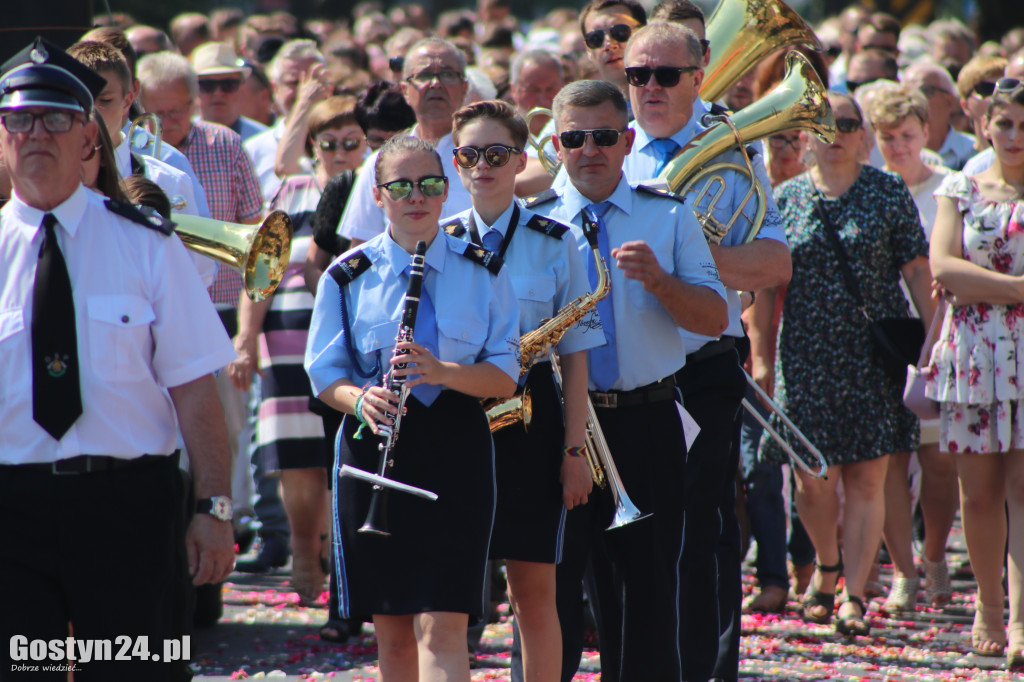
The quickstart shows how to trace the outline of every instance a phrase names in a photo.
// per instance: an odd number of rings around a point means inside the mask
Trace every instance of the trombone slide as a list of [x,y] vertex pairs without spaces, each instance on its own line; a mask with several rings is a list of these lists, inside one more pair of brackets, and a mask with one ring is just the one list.
[[791,460],[809,474],[818,478],[827,479],[827,473],[828,465],[823,455],[806,437],[754,380],[749,374],[744,371],[746,380],[772,412],[776,414],[784,424],[811,453],[817,460],[819,466],[815,470],[799,456],[788,442],[770,425],[768,421],[745,397],[741,403],[761,425],[768,434],[776,441]]

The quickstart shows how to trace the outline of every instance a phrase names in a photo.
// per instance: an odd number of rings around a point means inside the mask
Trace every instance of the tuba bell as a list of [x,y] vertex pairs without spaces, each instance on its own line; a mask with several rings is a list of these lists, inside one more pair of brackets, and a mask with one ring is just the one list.
[[[755,177],[744,147],[747,142],[790,130],[806,130],[829,144],[836,138],[835,119],[827,98],[827,93],[815,69],[805,57],[793,50],[786,56],[786,72],[782,82],[766,95],[723,121],[704,130],[684,146],[661,172],[660,178],[666,181],[668,189],[684,197],[692,191],[696,196],[690,199],[709,239],[720,241],[725,232],[742,214],[753,224],[748,236],[748,241],[756,235],[764,216],[766,192]],[[726,185],[721,172],[730,170],[750,174],[751,190],[746,200],[738,206],[728,224],[709,227],[708,223],[714,203]],[[716,156],[738,145],[747,164],[723,163],[710,163]],[[751,217],[744,212],[754,193],[760,203]],[[697,208],[714,186],[718,192],[711,196],[711,204],[701,212]]]
[[781,47],[802,44],[820,52],[823,48],[814,31],[799,14],[781,0],[722,0],[706,24],[706,36],[712,48],[712,58],[705,70],[705,76],[699,96],[706,101],[716,101],[745,73],[765,57]]
[[249,225],[229,223],[190,215],[175,214],[171,217],[176,226],[176,232],[186,247],[236,269],[243,277],[246,293],[252,301],[261,301],[270,296],[281,282],[289,262],[292,236],[292,225],[287,213],[278,210],[270,213],[260,225]]

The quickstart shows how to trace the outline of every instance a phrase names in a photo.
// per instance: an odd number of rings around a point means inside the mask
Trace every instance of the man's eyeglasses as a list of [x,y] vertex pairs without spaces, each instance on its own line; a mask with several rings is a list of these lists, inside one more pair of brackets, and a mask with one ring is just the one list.
[[416,181],[405,179],[399,179],[385,183],[378,184],[377,187],[386,191],[392,201],[402,201],[411,195],[414,187],[418,187],[424,197],[437,197],[443,194],[448,181],[445,176],[425,176]]
[[606,30],[602,29],[597,29],[584,34],[584,41],[587,47],[594,50],[600,49],[605,43],[605,33],[613,40],[619,43],[624,43],[628,41],[631,35],[633,29],[629,25],[623,24],[618,24]]
[[800,151],[800,139],[798,135],[791,138],[781,135],[773,135],[769,137],[769,144],[771,148],[780,151],[790,147],[795,151]]
[[71,129],[76,117],[73,112],[61,110],[51,110],[40,113],[36,113],[17,111],[13,111],[3,114],[0,118],[7,131],[13,134],[30,132],[34,126],[37,119],[41,120],[45,130],[51,133],[66,133]]
[[655,67],[641,66],[625,68],[626,77],[629,84],[635,87],[643,87],[647,85],[653,76],[658,85],[665,88],[669,88],[678,85],[682,74],[697,71],[701,67],[693,66],[679,67],[659,66]]
[[521,148],[499,144],[494,144],[483,148],[468,146],[458,147],[453,150],[454,157],[459,166],[468,169],[476,167],[482,157],[490,167],[502,167],[508,163],[513,153],[518,154],[522,153]]
[[201,78],[198,82],[200,92],[204,94],[214,94],[218,89],[222,90],[225,94],[231,94],[237,92],[242,82],[240,78]]
[[620,133],[626,132],[613,129],[594,129],[592,130],[578,130],[564,131],[559,134],[559,138],[562,146],[568,149],[576,149],[580,148],[585,144],[586,138],[589,134],[593,138],[594,144],[601,147],[610,147],[615,145],[619,139]]
[[994,93],[996,86],[996,82],[990,81],[981,81],[972,88],[973,92],[981,98],[989,97]]
[[410,76],[405,80],[419,87],[425,87],[431,84],[435,79],[439,81],[441,85],[448,86],[456,85],[464,81],[464,76],[456,71],[446,70],[436,72],[429,72],[425,71]]
[[852,133],[862,128],[863,124],[861,120],[857,118],[847,117],[849,118],[840,118],[836,119],[836,129],[842,133]]
[[316,142],[319,148],[326,152],[335,152],[340,145],[343,150],[347,152],[353,151],[360,146],[361,140],[357,138],[346,138],[340,141],[335,139],[318,139]]
[[861,81],[846,80],[847,92],[852,95],[857,89],[865,85],[875,82],[879,78],[874,78]]

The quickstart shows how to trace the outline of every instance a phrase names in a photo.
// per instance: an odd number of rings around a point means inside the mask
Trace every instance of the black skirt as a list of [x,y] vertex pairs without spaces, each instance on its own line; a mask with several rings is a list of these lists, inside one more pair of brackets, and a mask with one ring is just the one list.
[[[487,421],[479,400],[447,389],[428,408],[410,395],[394,454],[394,465],[386,474],[391,479],[435,492],[439,499],[432,501],[390,489],[385,494],[388,537],[356,532],[366,519],[373,485],[350,477],[336,478],[334,493],[335,552],[340,614],[343,618],[368,614],[399,615],[432,612],[468,613],[472,621],[484,614],[483,593],[487,551],[494,513],[493,447]],[[347,415],[338,436],[337,472],[344,464],[375,473],[378,468],[380,439],[365,429],[361,439],[354,438],[358,421]]]
[[565,518],[560,477],[564,436],[564,421],[560,392],[555,384],[550,363],[544,362],[531,368],[526,385],[530,392],[532,403],[532,418],[528,432],[520,422],[494,433],[497,491],[497,507],[489,557],[493,559],[508,559],[557,564],[561,559]]

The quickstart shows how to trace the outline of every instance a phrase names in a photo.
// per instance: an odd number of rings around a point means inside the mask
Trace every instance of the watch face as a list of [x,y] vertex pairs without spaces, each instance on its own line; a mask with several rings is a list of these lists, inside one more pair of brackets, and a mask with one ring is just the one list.
[[232,519],[232,514],[233,510],[230,498],[221,496],[211,498],[212,506],[210,514],[216,518],[223,521],[228,521]]

